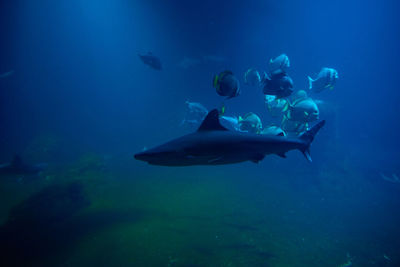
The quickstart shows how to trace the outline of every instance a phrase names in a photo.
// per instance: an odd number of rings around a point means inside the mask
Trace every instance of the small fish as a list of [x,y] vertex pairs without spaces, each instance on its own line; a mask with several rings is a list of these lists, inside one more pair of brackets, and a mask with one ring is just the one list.
[[309,84],[309,90],[311,90],[316,93],[319,93],[326,89],[333,89],[335,85],[338,78],[338,73],[335,69],[331,68],[322,68],[315,80],[308,76]]
[[285,73],[280,73],[274,75],[270,77],[266,75],[263,81],[263,93],[266,95],[274,95],[278,99],[290,96],[293,92],[293,80]]
[[308,98],[308,95],[306,91],[304,90],[300,90],[296,92],[293,96],[293,98],[297,100],[298,99],[303,99]]
[[179,64],[178,64],[181,68],[186,69],[197,66],[198,65],[201,63],[201,60],[194,58],[184,57]]
[[277,117],[281,116],[283,112],[286,112],[287,107],[288,109],[287,100],[283,99],[276,99],[276,97],[274,96],[265,95],[265,102],[267,106],[268,111],[271,115],[273,117]]
[[181,123],[181,125],[186,125],[184,124],[193,125],[199,125],[203,120],[208,113],[208,110],[201,103],[185,101],[186,107],[186,112],[185,117]]
[[294,121],[305,123],[311,122],[317,120],[319,117],[319,110],[317,104],[310,98],[301,98],[296,100],[291,104],[288,103],[288,106],[286,115],[287,119]]
[[390,261],[392,260],[385,254],[383,256],[385,260]]
[[261,81],[261,77],[259,72],[255,69],[253,68],[249,68],[245,73],[244,78],[245,84],[247,84],[253,86],[257,86],[259,85]]
[[221,96],[227,96],[228,99],[238,96],[240,93],[240,85],[238,80],[234,75],[232,71],[226,70],[217,75],[214,76],[213,83],[214,88],[216,88],[217,93]]
[[162,64],[160,59],[152,54],[151,52],[147,52],[149,53],[145,55],[142,55],[138,54],[139,57],[142,61],[145,64],[156,70],[162,70]]
[[280,55],[274,59],[270,59],[269,64],[269,70],[271,75],[279,74],[281,73],[285,73],[287,68],[291,67],[290,66],[290,62],[288,57],[286,54],[282,54]]
[[303,133],[308,130],[308,123],[299,122],[290,120],[288,120],[286,116],[284,116],[282,122],[281,127],[284,132],[285,130],[286,135],[289,136],[297,136]]
[[204,115],[204,117],[206,116],[208,112],[207,108],[206,108],[200,103],[196,102],[192,102],[186,101],[185,104],[186,104],[189,111],[192,112],[196,113],[200,113]]
[[32,176],[36,176],[38,175],[47,168],[47,164],[46,163],[34,164],[28,164],[22,161],[21,157],[17,155],[16,155],[11,162],[2,164],[0,166],[0,175],[13,175]]
[[252,112],[246,113],[243,117],[239,116],[239,125],[240,131],[245,132],[247,132],[259,134],[262,128],[262,123],[260,118],[259,117],[259,116]]
[[261,131],[262,136],[263,135],[281,136],[286,136],[286,134],[284,130],[280,127],[276,125],[271,125],[266,127]]
[[386,181],[393,183],[400,183],[400,179],[396,174],[392,174],[392,176],[390,177],[387,176],[382,173],[380,173],[381,178]]
[[223,125],[236,131],[240,131],[239,120],[237,117],[227,116],[224,115],[219,117],[220,120]]

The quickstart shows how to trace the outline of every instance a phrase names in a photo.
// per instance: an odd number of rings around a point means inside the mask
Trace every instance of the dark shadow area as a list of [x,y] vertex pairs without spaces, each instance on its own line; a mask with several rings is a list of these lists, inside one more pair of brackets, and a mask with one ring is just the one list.
[[143,213],[139,212],[131,212],[127,213],[114,211],[110,212],[101,212],[87,213],[81,212],[84,208],[89,206],[89,202],[84,193],[83,186],[77,182],[65,185],[52,185],[33,195],[12,209],[9,214],[9,219],[0,229],[0,249],[2,252],[2,257],[0,257],[0,266],[53,266],[61,263],[66,259],[73,244],[89,233],[110,225],[117,223],[128,222],[134,222],[138,220],[142,217]]

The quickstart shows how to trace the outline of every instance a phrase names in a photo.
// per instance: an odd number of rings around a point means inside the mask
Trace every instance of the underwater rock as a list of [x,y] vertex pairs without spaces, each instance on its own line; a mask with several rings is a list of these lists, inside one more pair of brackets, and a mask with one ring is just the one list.
[[60,144],[60,140],[57,136],[52,134],[47,133],[45,134],[41,134],[33,138],[29,143],[27,147],[26,147],[21,155],[29,161],[34,161],[39,160],[48,162],[53,160],[59,154]]
[[106,227],[120,223],[134,223],[141,219],[145,214],[143,211],[129,210],[129,212],[112,210],[108,211],[103,210],[94,212],[82,211],[91,204],[84,191],[84,188],[81,183],[75,182],[67,184],[49,186],[25,200],[10,211],[8,220],[0,228],[0,250],[3,254],[0,258],[0,266],[62,266],[65,260],[68,256],[68,250],[72,247],[82,238],[93,232],[98,231]]
[[106,169],[104,158],[104,157],[94,153],[87,153],[82,156],[68,171],[71,175],[76,176],[84,175],[88,172],[104,172]]
[[52,185],[47,187],[35,194],[16,206],[10,211],[8,219],[5,224],[0,227],[0,247],[3,257],[0,257],[0,266],[27,266],[26,263],[32,265],[32,261],[43,257],[48,253],[50,253],[64,242],[66,238],[62,230],[64,226],[68,224],[68,221],[82,209],[89,205],[89,201],[85,198],[82,187],[78,182],[65,185]]

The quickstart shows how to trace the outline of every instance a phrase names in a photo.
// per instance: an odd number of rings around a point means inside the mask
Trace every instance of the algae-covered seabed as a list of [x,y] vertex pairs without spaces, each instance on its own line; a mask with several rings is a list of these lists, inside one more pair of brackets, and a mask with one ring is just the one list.
[[[121,169],[121,165],[105,167],[99,157],[89,155],[66,167],[51,170],[42,180],[24,184],[9,183],[4,191],[3,200],[11,205],[3,205],[1,218],[5,221],[8,209],[31,194],[48,185],[74,181],[82,184],[89,203],[75,217],[73,227],[69,231],[70,238],[63,244],[64,235],[59,232],[61,244],[47,253],[43,250],[38,258],[28,259],[33,266],[338,266],[348,261],[347,254],[353,259],[353,266],[396,266],[398,259],[395,243],[385,244],[395,226],[390,226],[390,216],[382,211],[378,200],[374,203],[363,200],[359,195],[372,194],[367,187],[357,187],[357,183],[363,179],[361,174],[350,170],[337,171],[337,166],[320,167],[317,171],[311,167],[301,172],[296,169],[296,164],[288,170],[286,163],[303,160],[300,156],[286,162],[270,157],[258,165],[250,163],[227,166],[172,168],[150,166],[128,159],[132,167]],[[24,193],[14,194],[5,192],[21,191],[23,186]],[[383,254],[390,255],[391,262],[384,259]],[[371,195],[369,199],[380,197]]]

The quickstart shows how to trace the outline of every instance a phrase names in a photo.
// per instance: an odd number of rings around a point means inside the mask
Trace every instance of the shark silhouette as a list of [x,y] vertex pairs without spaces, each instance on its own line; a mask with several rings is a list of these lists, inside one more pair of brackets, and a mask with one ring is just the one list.
[[16,155],[10,163],[8,163],[0,164],[0,175],[21,175],[34,176],[39,174],[47,167],[47,163],[42,163],[33,165],[23,162],[20,156]]
[[135,159],[145,161],[152,165],[173,166],[208,165],[217,165],[237,163],[247,161],[251,161],[257,163],[262,160],[269,154],[275,154],[286,159],[286,152],[296,149],[300,150],[304,155],[308,161],[312,162],[309,147],[316,134],[324,126],[325,120],[321,121],[297,138],[290,138],[279,136],[267,136],[231,131],[220,125],[218,109],[210,111],[197,131],[191,134],[186,135],[161,145],[134,155]]

